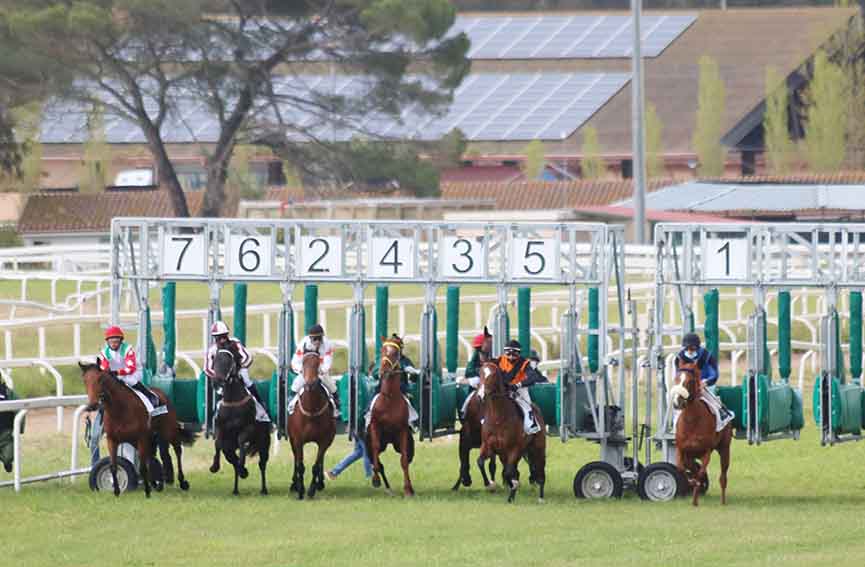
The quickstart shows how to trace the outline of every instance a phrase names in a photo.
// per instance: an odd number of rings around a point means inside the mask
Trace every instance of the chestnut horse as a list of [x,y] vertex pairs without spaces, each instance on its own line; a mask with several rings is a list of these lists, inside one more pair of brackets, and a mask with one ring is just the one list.
[[[719,483],[721,490],[721,505],[726,503],[727,472],[730,462],[730,448],[733,435],[732,424],[727,424],[720,432],[716,432],[716,417],[706,404],[700,401],[703,386],[699,367],[694,362],[679,360],[678,375],[680,386],[673,389],[673,406],[681,411],[676,424],[675,439],[677,454],[677,468],[693,489],[692,504],[697,507],[700,490],[708,480],[707,470],[712,452],[716,451],[720,454],[721,468]],[[695,462],[699,458],[700,466]]]
[[386,489],[390,492],[390,486],[380,460],[380,454],[390,445],[402,456],[400,460],[404,475],[404,496],[414,496],[414,491],[409,474],[409,466],[414,456],[414,438],[409,423],[409,409],[400,387],[404,374],[399,362],[401,357],[401,345],[397,341],[385,339],[381,350],[380,383],[380,392],[370,409],[370,420],[365,441],[368,454],[373,466],[373,474],[372,483],[374,487],[379,487],[383,478]]
[[539,485],[539,502],[543,502],[545,478],[545,451],[546,447],[545,426],[541,412],[536,407],[534,413],[540,427],[538,434],[526,435],[523,425],[523,419],[516,403],[508,390],[499,367],[494,362],[486,362],[481,367],[480,372],[483,388],[484,420],[481,433],[482,441],[478,465],[482,470],[487,459],[497,456],[503,461],[502,483],[509,488],[508,502],[513,502],[519,485],[519,472],[517,467],[521,457],[526,456],[530,467],[530,483]]
[[297,393],[298,399],[295,404],[293,413],[288,417],[287,430],[294,456],[294,468],[291,489],[297,493],[298,499],[304,499],[304,478],[303,445],[310,442],[317,444],[317,455],[313,466],[311,482],[307,493],[310,498],[314,497],[317,491],[324,490],[324,470],[323,463],[326,452],[334,440],[336,429],[333,407],[319,377],[320,355],[315,351],[305,351],[302,360],[302,374],[304,382],[303,388]]
[[213,361],[213,384],[223,388],[223,395],[215,421],[215,435],[213,463],[210,468],[210,473],[217,473],[220,468],[219,456],[221,451],[234,469],[234,482],[233,495],[239,495],[238,480],[247,478],[249,473],[245,465],[247,456],[258,455],[261,484],[260,494],[267,495],[266,471],[269,455],[272,423],[256,421],[256,405],[239,374],[234,352],[227,349],[218,349]]
[[[462,425],[459,435],[459,447],[460,469],[459,477],[451,489],[455,492],[461,484],[467,487],[471,486],[472,482],[470,471],[470,450],[481,447],[481,422],[483,415],[483,408],[481,400],[476,392],[472,392],[466,406],[465,415],[460,417]],[[491,359],[492,345],[492,336],[484,326],[484,341],[479,350],[481,364]],[[489,490],[495,490],[496,459],[490,459],[489,464],[489,478],[484,469],[481,469],[484,485]]]
[[166,483],[173,484],[173,465],[168,449],[169,444],[174,448],[177,464],[177,476],[180,488],[185,491],[189,489],[189,482],[185,479],[182,467],[182,444],[192,444],[196,434],[179,428],[175,409],[161,390],[155,388],[151,389],[167,407],[167,413],[151,419],[144,405],[133,390],[117,379],[113,373],[101,370],[98,364],[79,363],[88,398],[88,410],[93,411],[101,406],[104,410],[103,427],[106,435],[110,458],[110,466],[115,496],[121,495],[117,477],[117,458],[118,446],[122,443],[129,443],[137,448],[140,464],[140,475],[144,485],[146,498],[150,497],[151,489],[148,466],[153,450],[152,444],[155,440],[160,450]]

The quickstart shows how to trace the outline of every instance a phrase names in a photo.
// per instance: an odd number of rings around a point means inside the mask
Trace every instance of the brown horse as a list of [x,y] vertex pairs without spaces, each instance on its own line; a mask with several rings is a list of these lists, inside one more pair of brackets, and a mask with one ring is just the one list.
[[484,392],[484,421],[481,433],[482,441],[478,465],[482,470],[487,459],[497,456],[503,461],[502,480],[509,489],[508,502],[513,502],[519,485],[519,472],[517,466],[521,457],[526,456],[530,467],[530,483],[539,485],[539,502],[543,502],[545,478],[545,451],[546,447],[545,426],[541,412],[536,407],[534,413],[542,431],[532,435],[525,434],[523,420],[517,405],[509,393],[502,374],[498,366],[491,361],[481,365],[480,373]]
[[409,466],[414,456],[414,439],[409,423],[409,410],[400,388],[404,373],[399,363],[401,356],[401,342],[397,340],[384,339],[381,354],[380,378],[381,384],[380,393],[370,409],[370,420],[365,441],[368,454],[373,466],[373,474],[372,483],[374,487],[379,487],[383,478],[387,491],[391,489],[380,460],[380,453],[384,451],[389,443],[401,456],[401,464],[404,475],[404,495],[413,497],[414,491],[409,474]]
[[117,458],[118,446],[122,443],[129,443],[137,448],[140,464],[140,474],[144,484],[146,497],[150,497],[151,490],[148,466],[153,450],[152,444],[155,434],[162,458],[166,482],[171,484],[173,480],[173,465],[167,448],[169,444],[174,448],[177,464],[177,475],[180,489],[189,490],[189,484],[185,479],[182,467],[182,444],[192,444],[196,434],[180,429],[175,410],[162,390],[151,389],[168,408],[167,413],[151,419],[145,407],[136,394],[111,373],[101,370],[97,364],[87,364],[79,363],[88,398],[88,410],[96,410],[100,405],[104,409],[103,426],[107,438],[115,496],[119,496],[120,490],[117,478]]
[[293,413],[288,417],[287,430],[294,456],[294,468],[291,489],[297,493],[299,500],[304,498],[304,478],[303,445],[310,442],[317,444],[317,455],[312,471],[312,479],[307,493],[310,498],[314,498],[316,491],[325,490],[323,462],[326,452],[334,440],[336,429],[333,407],[319,377],[320,355],[315,351],[305,351],[302,360],[302,372],[304,384],[298,396]]
[[[677,454],[677,468],[693,489],[692,504],[697,507],[700,490],[708,481],[707,471],[712,451],[718,451],[721,461],[721,470],[719,482],[721,489],[721,503],[726,504],[727,471],[730,463],[730,449],[733,433],[731,424],[727,424],[720,432],[716,432],[716,418],[708,406],[700,401],[703,386],[699,367],[693,362],[680,360],[677,371],[681,387],[673,390],[673,406],[681,411],[676,426],[675,439]],[[695,462],[699,458],[700,466]]]
[[[451,490],[457,491],[461,483],[465,487],[471,486],[472,482],[470,471],[470,451],[481,447],[481,422],[483,415],[483,405],[477,393],[472,393],[466,406],[465,413],[461,418],[462,425],[459,436],[460,475]],[[492,345],[492,336],[484,326],[484,340],[479,350],[479,357],[481,364],[491,359]],[[481,469],[484,485],[489,490],[495,490],[496,459],[490,459],[489,464],[489,478],[484,469]]]

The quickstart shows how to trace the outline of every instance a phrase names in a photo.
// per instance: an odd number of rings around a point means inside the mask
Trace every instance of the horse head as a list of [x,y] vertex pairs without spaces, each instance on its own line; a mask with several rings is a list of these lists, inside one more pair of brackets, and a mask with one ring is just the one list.
[[302,374],[305,386],[309,387],[320,381],[319,370],[321,358],[318,352],[314,350],[304,349],[302,360]]
[[672,403],[674,408],[680,410],[684,409],[689,403],[699,398],[702,388],[701,373],[697,363],[690,361],[684,361],[680,359],[677,365],[677,384],[671,389]]
[[110,402],[110,397],[107,391],[106,380],[110,378],[110,374],[102,370],[98,363],[79,363],[88,398],[87,411],[94,411],[107,400]]
[[400,369],[400,359],[402,355],[403,341],[395,332],[390,338],[382,337],[381,360],[380,373],[383,377],[385,373],[395,369]]
[[505,395],[505,389],[504,378],[498,366],[492,362],[484,362],[479,369],[479,374],[482,386],[481,390],[484,397],[488,396]]
[[213,370],[214,374],[213,379],[214,383],[220,386],[230,383],[239,378],[237,367],[237,363],[234,354],[228,349],[221,348],[217,350],[213,360]]
[[482,345],[480,349],[480,356],[481,362],[487,362],[492,360],[492,335],[488,331],[487,327],[485,325],[483,334],[484,338]]

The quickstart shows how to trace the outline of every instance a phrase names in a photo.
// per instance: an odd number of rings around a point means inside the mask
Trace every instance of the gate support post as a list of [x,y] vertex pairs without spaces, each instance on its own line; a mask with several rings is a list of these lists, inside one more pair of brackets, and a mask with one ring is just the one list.
[[[208,329],[207,343],[204,354],[205,363],[208,355],[207,351],[213,342],[213,338],[210,335],[210,329],[215,322],[221,319],[220,300],[220,296],[222,284],[216,281],[210,281],[209,286]],[[211,438],[213,434],[215,412],[216,398],[210,378],[205,375],[205,421],[204,426],[205,438]]]
[[279,395],[277,416],[278,426],[277,437],[285,437],[287,422],[287,404],[290,396],[291,380],[290,374],[291,370],[290,362],[295,349],[294,324],[294,314],[292,302],[294,284],[283,281],[280,285],[282,296],[282,306],[279,319],[278,338],[278,380],[280,381],[278,389]]
[[349,439],[353,441],[357,437],[358,418],[362,416],[363,408],[359,407],[360,403],[359,389],[361,386],[360,381],[366,370],[367,354],[366,356],[364,295],[364,288],[362,283],[355,283],[353,287],[354,301],[350,317],[349,356],[349,386],[350,390],[348,409],[349,414],[348,429]]
[[433,376],[438,366],[436,342],[437,344],[437,326],[435,302],[436,298],[436,286],[432,284],[425,284],[425,298],[421,321],[420,370],[418,389],[420,397],[419,404],[420,412],[420,440],[432,440],[435,423],[432,407],[433,387]]
[[493,335],[492,356],[497,357],[501,355],[505,346],[509,339],[508,291],[506,284],[499,284],[497,287],[497,294],[498,300],[493,319]]

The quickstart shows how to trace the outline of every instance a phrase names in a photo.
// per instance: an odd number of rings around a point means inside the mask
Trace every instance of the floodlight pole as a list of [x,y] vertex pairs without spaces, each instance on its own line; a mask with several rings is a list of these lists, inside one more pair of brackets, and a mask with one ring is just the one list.
[[645,160],[644,107],[640,25],[641,17],[642,0],[631,0],[631,8],[633,25],[632,74],[631,88],[632,92],[632,147],[633,155],[632,164],[634,215],[635,228],[634,235],[635,241],[640,244],[646,244],[645,213],[645,183],[646,173]]

